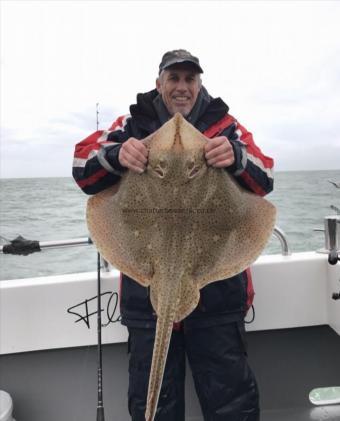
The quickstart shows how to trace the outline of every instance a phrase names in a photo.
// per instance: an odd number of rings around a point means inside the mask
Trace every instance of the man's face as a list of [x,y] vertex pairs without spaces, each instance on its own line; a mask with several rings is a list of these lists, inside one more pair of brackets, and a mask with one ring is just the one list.
[[200,75],[194,67],[184,63],[175,65],[163,71],[155,83],[158,91],[162,97],[163,101],[171,115],[174,115],[177,111],[184,116],[188,115],[192,109],[195,103],[201,87],[201,82]]

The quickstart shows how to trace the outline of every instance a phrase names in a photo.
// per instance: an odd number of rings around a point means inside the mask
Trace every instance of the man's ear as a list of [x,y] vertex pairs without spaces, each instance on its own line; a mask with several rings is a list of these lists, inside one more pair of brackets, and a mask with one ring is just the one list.
[[156,81],[156,88],[159,94],[161,94],[161,83],[159,78],[157,78]]

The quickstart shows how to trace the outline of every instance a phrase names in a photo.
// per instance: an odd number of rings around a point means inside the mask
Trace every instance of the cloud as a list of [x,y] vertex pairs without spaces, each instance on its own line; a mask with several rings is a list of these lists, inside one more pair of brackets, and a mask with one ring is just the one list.
[[[185,47],[199,56],[204,69],[203,82],[213,96],[221,96],[230,106],[232,114],[253,133],[256,141],[266,153],[274,155],[279,169],[340,168],[335,156],[339,156],[340,62],[340,4],[335,2],[260,2],[198,2],[193,9],[191,2],[183,2],[181,13],[192,18],[178,21],[178,9],[170,2],[59,2],[4,2],[1,30],[2,53],[1,134],[1,172],[4,177],[25,176],[57,176],[70,174],[74,145],[96,129],[96,102],[100,103],[100,128],[108,128],[116,116],[128,113],[130,104],[135,101],[136,93],[153,89],[161,55],[168,49]],[[129,20],[116,18],[129,15]]]
[[[71,176],[71,171],[73,158],[74,146],[83,139],[96,130],[96,108],[91,109],[89,107],[79,112],[73,112],[56,116],[36,127],[30,127],[29,130],[22,130],[6,128],[2,129],[2,136],[1,150],[2,158],[1,173],[2,177],[23,177],[27,175],[29,168],[29,176],[33,177],[56,176]],[[112,123],[114,119],[112,115],[115,110],[108,107],[101,107],[99,117],[99,129],[107,129]]]

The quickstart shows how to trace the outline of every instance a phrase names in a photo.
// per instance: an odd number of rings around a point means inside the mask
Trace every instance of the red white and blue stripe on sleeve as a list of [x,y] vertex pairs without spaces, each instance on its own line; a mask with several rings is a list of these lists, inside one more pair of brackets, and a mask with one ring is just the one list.
[[105,159],[105,149],[120,144],[129,137],[125,130],[129,115],[118,118],[111,126],[108,130],[98,130],[80,142],[75,147],[73,166],[73,177],[80,188],[87,194],[94,194],[116,183],[121,178],[121,173],[113,168]]
[[257,194],[263,196],[272,191],[273,187],[273,167],[274,163],[273,159],[263,154],[259,147],[254,142],[252,134],[245,129],[242,125],[236,122],[236,126],[235,135],[237,136],[237,140],[245,146],[243,153],[247,156],[242,159],[244,163],[244,169],[238,172],[235,176],[240,184]]
[[273,167],[274,163],[273,159],[263,154],[259,147],[254,142],[252,134],[245,129],[232,115],[228,114],[204,132],[207,137],[212,138],[220,135],[224,135],[235,144],[236,143],[241,152],[241,157],[238,169],[232,174],[243,187],[259,195],[264,196],[273,190]]

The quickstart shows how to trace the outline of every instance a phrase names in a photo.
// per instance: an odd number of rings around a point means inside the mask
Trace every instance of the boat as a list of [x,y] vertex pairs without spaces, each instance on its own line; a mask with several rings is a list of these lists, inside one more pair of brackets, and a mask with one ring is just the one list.
[[[11,421],[13,415],[17,421],[94,421],[98,399],[97,377],[98,357],[97,339],[101,340],[100,355],[103,364],[102,393],[106,420],[126,421],[130,419],[127,408],[128,369],[127,330],[120,324],[119,303],[119,271],[102,263],[99,296],[101,300],[98,308],[97,271],[92,272],[0,281],[0,389],[11,397],[7,405],[13,405],[13,410],[0,409],[0,421]],[[253,279],[256,293],[253,308],[247,316],[248,359],[258,379],[261,401],[261,421],[283,421],[340,420],[340,266],[339,261],[340,239],[340,215],[325,217],[325,244],[320,250],[295,253],[291,252],[285,234],[276,226],[274,233],[281,243],[282,253],[271,255],[261,255],[252,266]],[[203,421],[189,369],[186,384],[186,421]],[[68,241],[40,243],[40,248],[82,246],[91,242],[87,237]],[[101,332],[97,330],[98,312],[101,316]]]

